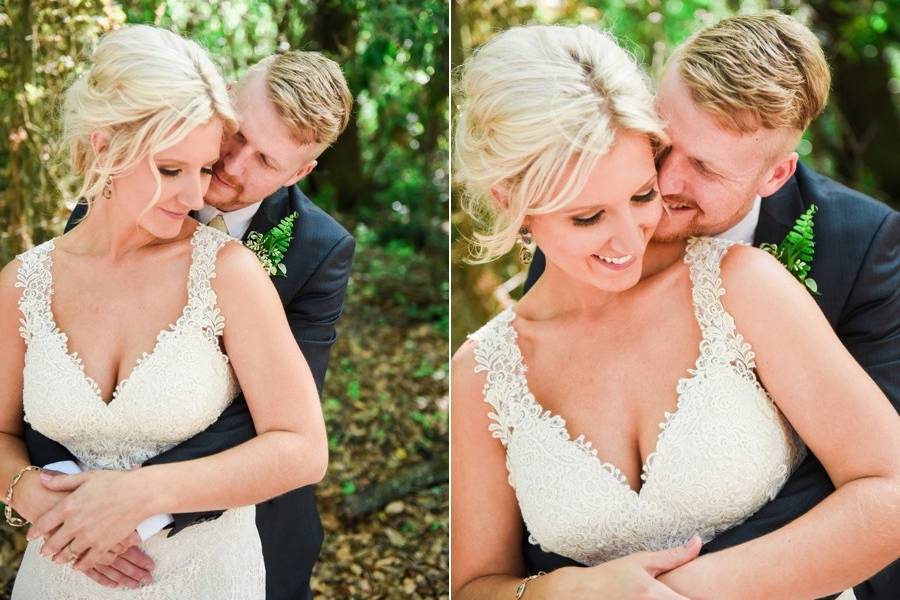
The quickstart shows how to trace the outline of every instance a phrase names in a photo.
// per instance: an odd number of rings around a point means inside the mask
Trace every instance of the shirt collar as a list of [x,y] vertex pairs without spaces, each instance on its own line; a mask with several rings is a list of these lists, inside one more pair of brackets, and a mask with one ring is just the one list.
[[761,197],[757,195],[749,212],[744,218],[728,230],[714,236],[716,238],[749,244],[753,244],[756,228],[758,223],[761,203]]
[[222,215],[229,233],[233,237],[239,239],[243,238],[249,226],[252,219],[259,208],[262,201],[231,211],[224,212],[210,205],[206,204],[198,211],[198,220],[203,223],[207,224],[218,215]]

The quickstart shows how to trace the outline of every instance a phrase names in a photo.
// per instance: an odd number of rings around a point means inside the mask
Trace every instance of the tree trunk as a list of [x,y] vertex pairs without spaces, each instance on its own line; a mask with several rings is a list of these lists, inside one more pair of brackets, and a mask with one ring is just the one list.
[[[329,183],[335,191],[336,209],[341,213],[351,213],[359,205],[370,199],[365,195],[372,187],[364,176],[361,147],[354,110],[347,127],[333,146],[326,150],[318,159],[318,165],[311,179],[312,188],[319,189]],[[308,32],[312,37],[311,42],[315,47],[339,63],[350,86],[351,93],[355,97],[359,90],[359,82],[355,81],[351,59],[355,53],[357,12],[343,2],[328,0],[317,3]]]

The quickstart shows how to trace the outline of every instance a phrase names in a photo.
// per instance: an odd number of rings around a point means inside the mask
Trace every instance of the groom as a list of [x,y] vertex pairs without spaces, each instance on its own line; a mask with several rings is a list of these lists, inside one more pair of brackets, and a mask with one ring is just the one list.
[[[241,126],[240,131],[224,140],[204,203],[195,218],[244,241],[251,232],[266,233],[291,214],[299,214],[293,226],[293,239],[283,259],[287,274],[272,278],[283,304],[292,332],[306,359],[321,394],[330,351],[335,339],[335,324],[341,315],[355,243],[350,234],[295,186],[316,167],[316,159],[345,129],[351,114],[352,96],[338,64],[317,53],[293,51],[265,58],[249,69],[232,91]],[[310,576],[324,539],[312,485],[257,505],[256,518],[265,562],[267,600],[298,600],[311,598]],[[257,435],[245,400],[241,394],[209,429],[148,461],[147,465],[183,461],[213,454],[243,442]],[[66,449],[26,426],[26,442],[33,463],[42,465],[75,460]],[[138,528],[144,540],[171,521],[171,536],[194,524],[219,517],[223,510],[204,513],[161,515]],[[105,569],[114,581],[139,580],[145,564],[139,554],[132,565],[122,571]],[[84,205],[77,206],[66,228],[71,227],[84,213]]]
[[[803,131],[825,106],[830,82],[829,68],[813,33],[783,13],[768,12],[731,18],[701,30],[677,49],[664,70],[656,101],[673,144],[659,164],[659,187],[668,212],[659,225],[654,240],[669,241],[695,236],[714,236],[755,244],[782,242],[797,218],[813,204],[819,208],[814,218],[815,254],[810,275],[818,284],[817,303],[846,347],[896,407],[900,410],[900,213],[800,165],[795,149]],[[718,536],[704,547],[704,552],[721,550],[761,536],[784,525],[811,509],[835,489],[825,470],[811,452],[775,498],[743,524]],[[900,560],[854,589],[858,600],[886,600],[900,597]],[[529,573],[575,564],[526,543],[525,554]],[[538,252],[528,274],[526,292],[544,269],[544,256]]]

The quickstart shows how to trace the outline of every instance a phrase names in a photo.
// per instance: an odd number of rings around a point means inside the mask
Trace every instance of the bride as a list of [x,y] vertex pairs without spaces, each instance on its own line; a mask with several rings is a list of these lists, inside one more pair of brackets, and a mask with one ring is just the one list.
[[[326,435],[313,378],[290,332],[276,292],[255,256],[220,232],[197,223],[187,213],[201,208],[224,131],[238,127],[222,78],[200,46],[162,29],[133,25],[104,36],[95,52],[92,69],[68,90],[63,114],[73,168],[84,178],[81,196],[91,201],[88,216],[71,232],[26,251],[1,271],[0,284],[0,479],[9,482],[8,505],[33,526],[12,595],[17,598],[265,598],[265,571],[253,504],[322,479],[327,463]],[[133,541],[136,526],[150,515],[229,508],[220,519],[197,525],[170,539],[164,531],[146,540],[142,548],[155,562],[154,583],[136,589],[107,589],[81,573],[109,563]],[[245,392],[258,436],[247,443],[208,458],[139,469],[144,461],[207,428],[233,399],[239,387]],[[72,479],[71,492],[53,491],[40,480],[48,476],[30,467],[22,436],[23,418],[37,430],[65,445],[89,471]]]
[[[456,180],[464,186],[466,210],[483,231],[474,243],[474,261],[483,263],[508,253],[519,236],[525,253],[536,242],[548,260],[544,274],[518,304],[497,315],[460,348],[453,359],[452,446],[452,589],[456,598],[811,598],[842,591],[892,562],[899,548],[900,419],[881,391],[848,354],[809,295],[778,262],[762,251],[707,237],[664,245],[649,244],[664,209],[656,185],[655,152],[667,143],[644,74],[611,37],[592,28],[532,26],[504,31],[476,52],[463,69],[455,142]],[[739,546],[695,559],[702,543],[743,521],[774,496],[808,450],[820,457],[837,489],[826,501],[782,529]],[[588,565],[525,576],[522,521],[541,548]],[[647,255],[672,252],[682,259],[651,272]]]

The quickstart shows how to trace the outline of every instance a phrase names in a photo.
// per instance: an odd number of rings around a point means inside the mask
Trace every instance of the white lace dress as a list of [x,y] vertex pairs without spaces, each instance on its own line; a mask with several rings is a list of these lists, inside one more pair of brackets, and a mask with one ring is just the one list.
[[533,544],[586,565],[594,565],[639,551],[664,549],[685,543],[697,531],[705,542],[745,520],[776,495],[805,454],[805,447],[760,384],[754,372],[754,355],[721,303],[720,261],[731,242],[705,238],[690,240],[684,260],[689,265],[695,315],[703,335],[695,368],[677,384],[677,410],[665,414],[655,449],[642,468],[640,493],[633,491],[621,471],[604,460],[583,436],[572,439],[563,418],[544,409],[529,391],[523,358],[517,344],[513,309],[507,309],[474,334],[476,372],[486,372],[484,399],[492,407],[490,431],[506,448],[508,475]]
[[[188,302],[178,320],[160,333],[152,352],[143,355],[126,379],[117,385],[109,405],[102,400],[100,388],[85,372],[79,356],[69,352],[66,334],[57,327],[51,310],[53,241],[48,241],[19,256],[18,287],[24,288],[19,304],[23,316],[20,331],[26,343],[23,395],[25,418],[35,430],[67,447],[87,469],[129,469],[199,433],[213,423],[239,392],[229,360],[220,350],[219,341],[224,325],[210,281],[215,275],[216,253],[231,238],[201,224],[192,237],[192,257],[188,280]],[[155,560],[154,583],[138,589],[102,587],[68,565],[57,565],[39,554],[41,541],[29,542],[13,589],[13,600],[49,599],[59,600],[146,599],[263,599],[265,595],[265,571],[260,540],[255,523],[255,506],[227,510],[220,518],[189,527],[169,539],[167,529],[144,541],[142,549]]]

